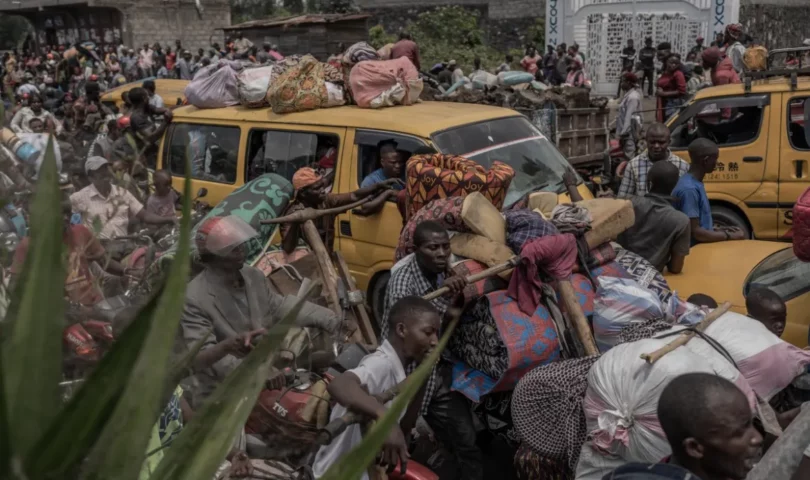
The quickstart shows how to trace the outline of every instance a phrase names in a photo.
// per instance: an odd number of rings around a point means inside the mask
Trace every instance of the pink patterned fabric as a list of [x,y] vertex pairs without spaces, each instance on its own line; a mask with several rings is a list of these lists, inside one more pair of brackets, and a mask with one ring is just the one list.
[[[405,56],[393,60],[379,61],[362,61],[353,67],[350,74],[350,84],[353,97],[358,106],[365,108],[370,108],[371,102],[381,94],[399,83],[407,90],[409,86],[409,81],[418,80],[419,74],[414,65]],[[409,95],[406,95],[403,101],[407,101]]]

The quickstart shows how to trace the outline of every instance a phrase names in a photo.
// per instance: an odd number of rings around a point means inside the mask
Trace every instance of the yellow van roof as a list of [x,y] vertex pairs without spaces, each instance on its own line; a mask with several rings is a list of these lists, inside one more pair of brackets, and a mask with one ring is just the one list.
[[[789,78],[783,77],[775,77],[767,79],[752,81],[751,93],[767,93],[790,92],[791,88]],[[741,95],[745,93],[743,84],[732,84],[713,87],[708,87],[697,92],[695,96],[696,100],[700,99],[718,97]],[[797,84],[796,91],[805,91],[810,90],[810,77],[804,76],[799,76]]]
[[[186,87],[190,82],[188,80],[172,79],[154,79],[157,93],[162,96],[168,105],[173,105],[174,101],[169,102],[169,98],[185,98],[184,92]],[[101,95],[101,100],[107,102],[120,102],[123,92],[128,91],[134,88],[142,87],[144,80],[131,82],[112,89],[108,90]]]
[[462,125],[499,118],[520,116],[519,112],[509,109],[484,105],[429,101],[409,106],[401,106],[379,109],[362,109],[355,106],[347,106],[285,114],[274,114],[270,108],[248,108],[240,106],[214,109],[201,109],[191,106],[186,106],[174,110],[174,122],[206,120],[264,122],[290,124],[364,128],[398,132],[426,138],[438,131]]

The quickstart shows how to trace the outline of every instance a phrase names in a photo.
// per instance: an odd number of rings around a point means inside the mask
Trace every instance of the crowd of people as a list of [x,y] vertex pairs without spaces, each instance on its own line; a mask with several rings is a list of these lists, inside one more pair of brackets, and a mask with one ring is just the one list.
[[[147,77],[191,79],[195,72],[220,58],[246,59],[259,63],[284,59],[276,46],[267,43],[260,49],[240,34],[234,39],[193,54],[176,41],[175,48],[145,45],[137,52],[122,45],[67,57],[63,48],[47,48],[40,54],[6,55],[3,61],[10,129],[19,134],[54,133],[77,191],[63,201],[64,238],[70,261],[66,294],[71,301],[89,306],[122,287],[114,279],[132,272],[116,260],[96,262],[107,254],[100,241],[126,236],[135,221],[156,226],[175,224],[180,195],[172,189],[168,171],[148,172],[156,164],[157,144],[173,118],[151,79],[125,93],[123,110],[99,100],[105,89]],[[707,49],[700,37],[683,62],[667,42],[656,47],[650,37],[637,53],[631,40],[622,52],[621,99],[616,128],[629,160],[616,197],[631,200],[636,223],[618,238],[618,244],[644,258],[658,270],[680,273],[692,245],[745,238],[738,228],[715,228],[703,180],[717,167],[719,149],[713,141],[698,138],[689,145],[690,164],[671,152],[669,130],[661,121],[682,106],[688,96],[704,86],[740,83],[746,39],[739,25],[732,25]],[[187,347],[203,344],[195,363],[197,374],[191,403],[182,402],[183,417],[198,407],[252,349],[252,340],[290,309],[292,300],[269,290],[264,272],[245,264],[247,242],[259,233],[242,220],[229,215],[203,221],[194,239],[203,270],[188,283],[179,336]],[[443,319],[468,280],[450,269],[451,234],[440,222],[424,221],[413,232],[414,252],[394,265],[386,290],[379,348],[361,361],[358,367],[338,375],[329,385],[329,394],[337,402],[332,419],[352,410],[378,420],[388,409],[374,396],[399,384],[438,343]],[[661,427],[672,448],[672,456],[655,465],[626,464],[604,478],[608,479],[655,478],[743,480],[761,450],[762,437],[753,426],[748,402],[734,384],[713,375],[691,374],[677,378],[663,391],[657,408]],[[476,426],[467,401],[451,388],[452,364],[445,358],[434,367],[426,386],[384,442],[381,462],[389,467],[408,464],[407,434],[421,415],[457,462],[459,479],[484,479],[483,455],[476,441]],[[403,160],[394,141],[383,141],[378,144],[380,166],[362,179],[359,190],[344,194],[329,193],[329,178],[316,168],[299,168],[292,177],[295,198],[285,213],[345,206],[370,197],[357,213],[373,216],[389,199],[404,203]],[[589,86],[584,56],[577,45],[560,44],[542,54],[529,46],[519,64],[525,72],[550,85]],[[361,426],[353,426],[317,453],[312,470],[317,479],[363,439]],[[787,308],[781,300],[765,293],[750,296],[749,313],[781,336]],[[335,333],[342,321],[330,310],[308,302],[299,313],[298,325]],[[645,128],[646,151],[636,156],[639,140],[632,117],[642,111],[642,99],[654,93],[659,102],[660,121]],[[419,48],[410,36],[404,33],[389,51],[392,58],[407,57],[420,68]],[[455,61],[449,60],[431,69],[441,84],[453,85],[465,76]],[[291,254],[302,236],[299,224],[289,222],[281,227],[282,249]],[[316,223],[325,247],[332,248],[336,219],[328,215]],[[229,456],[237,472],[250,472],[242,444]],[[11,273],[20,274],[29,246],[25,238],[16,251]],[[450,293],[427,302],[421,296],[446,286]],[[564,180],[572,200],[577,200],[575,175]],[[495,73],[510,71],[514,59],[508,55]],[[272,377],[267,387],[282,386],[280,375]],[[810,457],[806,458],[801,471],[810,471]],[[428,147],[414,154],[436,153]]]

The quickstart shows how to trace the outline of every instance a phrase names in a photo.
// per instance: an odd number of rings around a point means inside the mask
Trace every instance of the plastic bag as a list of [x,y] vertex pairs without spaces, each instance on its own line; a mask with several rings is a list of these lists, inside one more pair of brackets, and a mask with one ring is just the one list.
[[743,56],[743,63],[748,70],[755,71],[767,70],[768,50],[763,46],[753,46],[745,49]]
[[[20,133],[15,135],[23,142],[32,146],[37,153],[26,158],[20,158],[26,163],[34,167],[36,173],[33,178],[38,178],[38,174],[45,157],[48,141],[50,134],[46,133]],[[62,156],[59,142],[54,140],[52,144],[58,172],[62,172]],[[20,157],[18,153],[18,158]]]
[[273,80],[275,66],[265,66],[267,67],[249,68],[245,69],[237,75],[237,86],[239,99],[241,104],[250,107],[261,107],[267,105],[266,98],[267,91]]
[[[656,463],[672,452],[657,418],[657,404],[662,391],[671,380],[685,373],[704,372],[723,377],[735,384],[745,394],[753,413],[756,404],[755,395],[745,378],[727,359],[713,349],[705,355],[700,355],[688,348],[677,348],[653,364],[649,364],[640,358],[642,354],[654,352],[673,340],[669,338],[649,339],[619,345],[604,354],[593,366],[588,375],[588,388],[583,402],[588,440],[584,446],[577,469],[576,479],[597,480],[610,471],[613,460],[618,459],[624,462],[641,462]],[[694,338],[688,345],[700,340]]]
[[498,80],[501,85],[511,86],[533,82],[535,76],[528,72],[510,71],[506,72],[502,72],[498,74]]
[[327,97],[328,97],[325,107],[332,107],[345,105],[346,101],[345,99],[343,87],[339,85],[335,84],[331,82],[326,82]]
[[219,108],[240,104],[237,77],[242,68],[242,63],[221,60],[216,63],[204,68],[197,73],[194,78],[186,87],[184,92],[189,103],[199,108]]
[[595,340],[601,352],[605,352],[618,343],[621,330],[634,324],[642,323],[652,320],[671,320],[657,295],[653,292],[640,286],[635,280],[627,278],[600,277],[594,305],[593,328]]
[[[706,329],[705,333],[720,344],[733,359],[753,390],[763,399],[769,400],[777,393],[788,386],[795,378],[805,372],[810,362],[810,351],[803,350],[782,340],[772,333],[760,322],[738,313],[728,312],[721,316]],[[686,347],[702,356],[713,349],[704,340],[691,340]]]
[[498,76],[490,73],[483,70],[477,70],[470,75],[470,81],[472,82],[473,88],[478,89],[482,89],[488,86],[497,86],[499,81]]

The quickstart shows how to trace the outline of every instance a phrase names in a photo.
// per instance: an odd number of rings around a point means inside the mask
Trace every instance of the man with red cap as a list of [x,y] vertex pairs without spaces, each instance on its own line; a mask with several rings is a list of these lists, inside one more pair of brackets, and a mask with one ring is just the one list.
[[[183,343],[189,350],[203,340],[202,355],[229,339],[239,336],[246,339],[242,352],[231,351],[210,367],[197,372],[192,390],[195,407],[210,394],[223,379],[241,363],[241,358],[251,350],[255,337],[270,328],[291,310],[296,301],[296,297],[279,295],[270,284],[262,271],[245,264],[249,250],[255,247],[250,242],[260,243],[254,238],[259,235],[252,226],[236,215],[206,219],[197,230],[194,240],[200,263],[205,269],[188,284],[181,322]],[[296,326],[315,328],[331,334],[336,333],[340,326],[340,319],[331,310],[306,301],[298,314]],[[277,389],[277,375],[271,375],[267,382]],[[255,249],[260,250],[262,245],[256,245]]]
[[696,58],[700,58],[703,52],[706,48],[704,45],[704,37],[698,36],[696,39],[696,45],[690,49],[689,53],[694,54]]
[[[353,192],[340,194],[326,192],[328,183],[327,179],[308,166],[297,170],[293,177],[292,181],[295,192],[295,197],[285,212],[284,216],[306,208],[323,209],[341,207],[375,195],[377,196],[360,207],[359,215],[372,215],[380,211],[388,199],[396,199],[397,192],[389,188],[401,183],[401,179],[393,178],[361,188]],[[289,223],[281,225],[282,247],[287,254],[292,253],[298,244],[300,236],[300,223]],[[333,246],[335,215],[327,215],[314,221],[327,249],[331,251]]]

